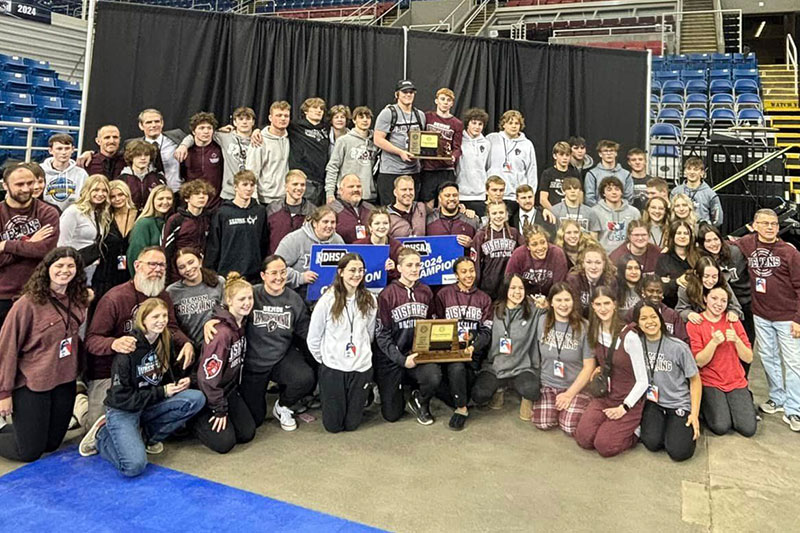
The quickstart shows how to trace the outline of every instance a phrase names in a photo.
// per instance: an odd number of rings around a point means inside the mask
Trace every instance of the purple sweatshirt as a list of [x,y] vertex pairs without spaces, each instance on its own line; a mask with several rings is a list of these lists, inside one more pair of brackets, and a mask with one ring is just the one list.
[[534,259],[527,247],[523,246],[514,251],[506,267],[506,274],[519,273],[526,282],[528,296],[538,294],[547,295],[552,285],[556,282],[565,280],[568,272],[568,268],[566,256],[562,249],[552,244],[548,244],[547,254],[543,260]]

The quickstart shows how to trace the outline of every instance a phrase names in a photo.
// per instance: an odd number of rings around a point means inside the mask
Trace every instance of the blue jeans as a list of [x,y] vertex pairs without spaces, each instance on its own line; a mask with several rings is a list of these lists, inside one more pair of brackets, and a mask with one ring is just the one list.
[[[758,351],[765,371],[769,386],[769,398],[779,406],[783,406],[787,415],[800,415],[800,339],[792,337],[791,330],[791,321],[772,322],[758,316],[754,316],[754,321]],[[782,366],[782,362],[785,367],[785,377]]]
[[139,412],[132,412],[106,407],[106,424],[99,430],[96,440],[96,446],[101,456],[113,464],[121,474],[130,477],[137,476],[143,472],[147,464],[145,445],[142,433],[148,444],[160,442],[180,427],[202,409],[205,404],[205,395],[197,390],[189,389],[146,408]]

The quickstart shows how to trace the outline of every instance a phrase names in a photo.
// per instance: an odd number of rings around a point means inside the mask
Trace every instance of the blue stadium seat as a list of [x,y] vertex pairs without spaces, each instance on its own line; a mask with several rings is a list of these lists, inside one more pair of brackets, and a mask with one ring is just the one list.
[[691,127],[700,127],[704,125],[708,120],[708,114],[705,109],[697,108],[692,108],[687,110],[684,116],[684,128]]
[[660,82],[658,81],[651,81],[651,93],[655,95],[660,95],[662,90],[662,86]]
[[[16,145],[24,146],[27,141],[28,129],[21,127],[8,127],[4,134],[3,144]],[[15,116],[5,116],[4,119],[10,122],[33,123],[36,121],[31,117]],[[9,150],[7,156],[19,159],[23,159],[25,155],[25,150]],[[33,130],[33,145],[37,145],[37,136],[39,132]]]
[[0,72],[0,88],[7,91],[26,92],[30,91],[31,87],[26,75],[18,72]]
[[660,101],[660,109],[678,109],[682,111],[684,108],[684,100],[682,96],[678,94],[665,94]]
[[655,108],[656,110],[659,109],[660,105],[660,101],[659,97],[655,94],[651,94],[650,97],[650,107],[651,109]]
[[743,94],[758,94],[759,92],[758,82],[751,79],[738,79],[734,84],[733,89],[733,93],[737,96]]
[[747,109],[756,109],[760,110],[764,107],[760,97],[756,94],[745,93],[737,96],[736,101],[736,110]]
[[33,117],[37,108],[31,97],[28,93],[10,92],[6,92],[3,99],[5,102],[5,114],[14,115],[25,117]]
[[686,95],[695,94],[699,94],[706,95],[708,92],[708,86],[706,82],[698,79],[699,80],[691,80],[687,82],[686,87]]
[[703,109],[707,109],[708,105],[708,97],[704,94],[695,93],[687,95],[685,102],[685,107],[687,110],[697,108]]
[[758,109],[747,108],[749,109],[743,109],[738,112],[737,119],[739,125],[764,125],[764,117],[762,112]]
[[663,82],[670,80],[678,80],[680,77],[680,70],[664,70],[666,71],[661,71],[654,73],[657,80]]
[[664,123],[657,123],[650,127],[650,136],[653,138],[671,140],[679,141],[681,137],[681,132],[679,128],[672,124]]
[[712,110],[710,116],[711,121],[714,128],[723,127],[728,127],[733,126],[736,122],[736,116],[732,110],[728,109],[717,108]]
[[739,68],[733,70],[733,81],[745,79],[757,81],[759,77],[758,69],[737,69]]
[[711,96],[722,93],[733,94],[733,87],[730,81],[726,80],[714,80],[710,84],[709,89]]
[[33,75],[28,78],[33,88],[34,94],[39,94],[53,96],[60,96],[60,88],[58,87],[56,79],[52,77],[33,76]]
[[18,56],[12,56],[0,54],[0,70],[8,72],[15,72],[24,74],[28,73],[28,67],[25,63],[23,58]]
[[745,68],[749,69],[753,68],[757,68],[758,63],[755,54],[752,52],[746,55],[739,53],[734,53],[733,58],[734,65],[738,68]]
[[710,106],[712,110],[719,108],[723,108],[732,110],[734,106],[734,99],[732,95],[727,93],[719,93],[712,96],[710,100]]
[[731,80],[731,73],[730,69],[712,69],[709,73],[709,81],[720,80]]
[[63,80],[57,80],[57,84],[61,90],[61,96],[65,98],[69,98],[80,99],[82,93],[80,85],[78,82],[71,82]]
[[23,58],[23,63],[27,66],[29,74],[34,76],[49,77],[53,78],[57,77],[55,70],[51,68],[49,62],[45,61],[28,58]]
[[54,96],[38,95],[34,97],[34,101],[39,109],[39,117],[58,119],[69,119],[69,109],[63,105],[61,98]]
[[662,83],[662,95],[671,94],[676,94],[685,95],[685,86],[683,82],[678,80],[670,80]]
[[664,57],[662,56],[653,56],[652,59],[652,70],[655,71],[660,71],[664,69],[666,62]]
[[678,126],[682,126],[683,122],[683,114],[681,110],[672,108],[666,109],[661,109],[657,117],[657,122],[661,123],[665,123],[672,124]]
[[733,63],[733,58],[732,54],[728,53],[713,53],[711,57],[712,65],[712,69],[730,69]]

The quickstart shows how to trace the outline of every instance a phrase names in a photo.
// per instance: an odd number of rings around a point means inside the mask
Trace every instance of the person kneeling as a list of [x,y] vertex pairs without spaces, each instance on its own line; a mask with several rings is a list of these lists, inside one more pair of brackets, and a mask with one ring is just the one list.
[[255,421],[239,390],[247,343],[245,335],[244,323],[253,307],[253,288],[238,272],[230,272],[225,283],[224,296],[226,308],[218,309],[213,317],[220,321],[216,328],[217,332],[212,341],[204,345],[197,374],[198,387],[206,396],[207,404],[195,421],[194,430],[201,442],[218,453],[227,453],[238,443],[250,442],[254,437],[256,429]]
[[328,432],[353,431],[360,425],[369,392],[372,373],[372,344],[376,324],[377,302],[375,296],[365,288],[365,263],[359,254],[348,253],[339,260],[334,282],[318,301],[312,313],[307,346],[314,358],[321,363],[319,370],[319,383],[323,425]]
[[645,302],[635,306],[633,317],[643,335],[642,341],[650,381],[646,394],[646,400],[641,422],[641,440],[647,449],[654,452],[665,449],[672,460],[683,461],[693,457],[699,432],[699,414],[702,391],[702,384],[696,363],[687,345],[682,341],[668,334],[663,320],[653,304]]
[[136,348],[129,354],[116,353],[112,366],[112,383],[105,400],[106,415],[99,417],[79,445],[79,451],[82,456],[89,456],[97,453],[110,462],[125,476],[133,477],[142,473],[147,465],[146,453],[157,454],[164,450],[162,441],[200,411],[205,404],[205,396],[198,390],[188,390],[190,379],[186,377],[176,382],[162,383],[167,376],[172,377],[173,352],[170,333],[167,328],[168,318],[167,303],[157,298],[147,298],[137,310],[132,333],[136,340]]

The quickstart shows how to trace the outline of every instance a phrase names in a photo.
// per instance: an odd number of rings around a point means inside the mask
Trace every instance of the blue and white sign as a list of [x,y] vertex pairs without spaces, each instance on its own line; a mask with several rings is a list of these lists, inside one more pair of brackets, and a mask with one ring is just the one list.
[[385,264],[389,256],[389,245],[368,245],[364,244],[358,245],[325,245],[315,244],[311,246],[310,265],[310,270],[318,274],[318,279],[307,288],[307,301],[315,301],[319,299],[324,289],[331,285],[335,278],[337,265],[340,259],[347,253],[358,253],[365,261],[365,284],[368,289],[381,289],[387,285],[387,275],[385,269]]
[[421,264],[420,281],[428,285],[446,285],[456,283],[456,278],[453,272],[453,266],[457,258],[464,256],[464,247],[457,242],[457,237],[452,235],[433,236],[398,238],[397,240],[405,246],[415,249],[421,256]]

